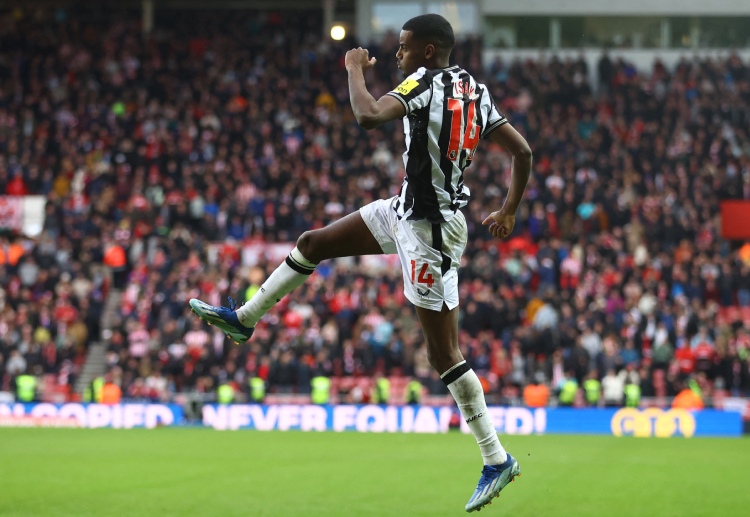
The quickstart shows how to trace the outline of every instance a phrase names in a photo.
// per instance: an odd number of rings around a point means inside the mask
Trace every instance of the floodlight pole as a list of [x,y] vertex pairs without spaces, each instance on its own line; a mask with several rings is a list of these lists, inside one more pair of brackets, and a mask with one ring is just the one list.
[[549,20],[549,44],[550,48],[555,49],[559,49],[561,46],[561,23],[560,18],[554,17]]
[[323,18],[323,38],[326,38],[330,37],[329,32],[333,24],[335,17],[335,6],[336,0],[322,0]]
[[661,21],[660,28],[660,32],[661,48],[671,48],[671,26],[669,18],[664,17]]
[[153,0],[142,0],[142,31],[144,36],[148,35],[152,32],[154,24],[154,7]]

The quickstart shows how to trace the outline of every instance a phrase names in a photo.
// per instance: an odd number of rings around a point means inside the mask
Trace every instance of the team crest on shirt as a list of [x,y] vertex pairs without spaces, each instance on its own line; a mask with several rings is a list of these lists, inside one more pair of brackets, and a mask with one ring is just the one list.
[[394,91],[395,91],[403,95],[409,94],[419,84],[417,80],[409,78],[406,78],[400,85],[396,87]]

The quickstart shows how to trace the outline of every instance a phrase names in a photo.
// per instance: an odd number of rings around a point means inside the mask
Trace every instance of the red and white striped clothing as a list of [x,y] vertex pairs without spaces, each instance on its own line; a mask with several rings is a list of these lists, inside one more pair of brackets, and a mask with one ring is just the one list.
[[208,333],[203,330],[193,330],[186,333],[184,337],[184,341],[188,348],[201,348],[205,347],[208,343],[210,338]]
[[139,358],[144,357],[148,353],[150,333],[144,329],[131,331],[128,336],[129,350],[131,356]]

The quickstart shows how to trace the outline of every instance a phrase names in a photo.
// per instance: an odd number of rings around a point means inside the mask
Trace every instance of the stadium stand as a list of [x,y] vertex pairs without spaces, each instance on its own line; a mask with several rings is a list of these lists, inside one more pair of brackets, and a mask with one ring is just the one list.
[[[249,297],[303,231],[322,226],[370,201],[395,193],[403,173],[400,125],[367,132],[356,126],[349,105],[342,55],[354,42],[319,42],[321,21],[317,13],[160,13],[156,32],[143,39],[135,16],[95,23],[55,17],[53,12],[19,18],[0,12],[0,192],[10,195],[40,194],[47,197],[45,228],[38,240],[8,235],[0,240],[0,390],[12,391],[14,377],[27,369],[44,379],[46,398],[69,397],[90,341],[100,334],[101,309],[111,287],[123,290],[107,349],[107,368],[127,398],[165,400],[179,393],[212,394],[218,385],[231,380],[245,393],[252,375],[266,379],[270,397],[288,394],[304,397],[317,373],[332,376],[336,400],[368,400],[374,374],[390,376],[394,400],[401,401],[408,377],[420,378],[428,394],[440,396],[445,388],[431,371],[414,314],[402,295],[400,272],[387,258],[344,260],[320,266],[311,281],[269,313],[248,345],[236,347],[190,314],[186,301],[195,296],[218,305],[227,295]],[[529,141],[535,155],[534,170],[513,237],[504,242],[493,241],[479,223],[501,200],[509,173],[509,158],[495,145],[481,145],[466,178],[473,195],[467,211],[470,236],[461,274],[461,341],[464,354],[485,384],[490,402],[520,401],[522,387],[539,377],[555,392],[572,375],[580,385],[592,370],[602,379],[611,371],[640,384],[644,396],[670,397],[694,379],[705,393],[750,396],[750,255],[720,238],[717,206],[721,199],[750,199],[750,66],[734,55],[724,60],[685,60],[672,70],[656,62],[651,70],[638,70],[625,61],[603,56],[596,71],[580,61],[481,62],[481,41],[467,39],[456,48],[453,59],[487,82],[500,108]],[[380,58],[369,84],[380,95],[401,81],[390,58],[397,46],[391,34],[369,50]]]

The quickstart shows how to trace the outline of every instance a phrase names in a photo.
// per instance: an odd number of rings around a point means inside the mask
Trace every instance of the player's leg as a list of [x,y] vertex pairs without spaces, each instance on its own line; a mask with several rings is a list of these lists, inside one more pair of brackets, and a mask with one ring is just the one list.
[[505,462],[508,456],[500,443],[488,412],[481,383],[473,370],[468,366],[459,349],[458,342],[458,306],[450,310],[445,304],[441,311],[432,310],[417,306],[417,313],[427,342],[428,356],[431,365],[438,372],[456,401],[463,417],[477,440],[485,465],[497,465]]
[[434,369],[438,372],[454,398],[462,415],[478,444],[484,463],[482,474],[475,490],[465,507],[466,511],[471,512],[480,509],[499,495],[500,491],[521,472],[517,462],[501,445],[486,405],[483,389],[478,377],[465,361],[458,346],[458,306],[450,310],[445,304],[441,311],[429,309],[417,306],[417,313],[428,347],[428,358]]
[[360,212],[358,211],[348,215],[321,229],[306,232],[301,235],[297,242],[297,248],[306,259],[313,263],[317,264],[324,260],[333,258],[366,255],[383,254],[383,249],[366,224]]
[[234,342],[245,342],[250,338],[257,321],[286,295],[306,281],[320,261],[331,258],[372,254],[382,254],[389,246],[389,238],[386,226],[382,226],[380,221],[387,212],[390,200],[380,200],[366,206],[360,211],[350,214],[322,229],[306,232],[298,239],[297,245],[263,284],[256,294],[241,307],[235,310],[234,303],[230,297],[230,307],[215,307],[195,299],[189,300],[193,311],[210,324],[218,325]]
[[448,387],[479,445],[485,464],[502,464],[506,459],[506,454],[499,441],[495,430],[487,411],[481,383],[460,354],[458,342],[458,267],[466,244],[467,232],[465,220],[460,212],[449,221],[441,224],[432,224],[426,221],[398,221],[396,242],[404,276],[404,294],[417,308],[417,312],[427,343],[429,361]]
[[405,295],[417,308],[417,312],[428,347],[428,357],[431,364],[439,374],[456,401],[462,416],[478,443],[484,463],[481,479],[465,508],[468,512],[477,510],[491,501],[520,471],[518,464],[502,447],[487,409],[482,386],[476,374],[467,364],[461,354],[458,341],[458,268],[466,244],[468,231],[463,215],[459,212],[450,221],[439,224],[431,224],[425,221],[398,221],[396,242],[403,269],[405,284]]
[[303,233],[297,241],[297,245],[264,283],[261,288],[250,300],[236,311],[241,324],[253,328],[261,318],[266,313],[286,295],[304,283],[314,270],[317,264],[324,260],[340,257],[379,254],[383,254],[383,249],[371,232],[359,211],[348,215],[324,228]]

